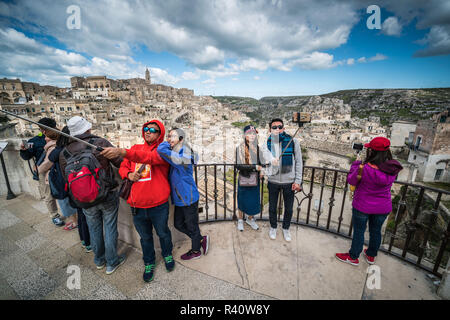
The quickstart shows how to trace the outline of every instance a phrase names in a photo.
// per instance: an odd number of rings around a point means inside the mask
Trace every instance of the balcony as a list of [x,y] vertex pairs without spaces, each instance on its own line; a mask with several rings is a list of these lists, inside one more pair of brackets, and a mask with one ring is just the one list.
[[[279,227],[276,241],[268,238],[268,214],[265,181],[261,184],[263,211],[258,217],[259,231],[253,231],[246,224],[244,232],[238,232],[234,219],[237,213],[236,184],[236,171],[231,164],[198,165],[194,173],[201,194],[200,205],[202,209],[200,215],[202,233],[211,235],[211,247],[209,253],[200,259],[188,262],[180,260],[180,255],[188,250],[190,240],[173,228],[173,206],[170,211],[170,224],[174,246],[173,254],[177,263],[174,272],[166,273],[157,247],[157,264],[155,279],[150,285],[141,280],[143,269],[139,238],[133,225],[128,205],[121,200],[119,212],[119,252],[127,255],[127,262],[109,277],[94,267],[92,253],[85,253],[80,245],[77,231],[66,231],[55,227],[47,216],[45,205],[40,202],[26,162],[20,159],[17,150],[20,140],[10,139],[10,145],[4,153],[6,166],[12,190],[19,197],[0,201],[0,284],[3,289],[1,298],[24,299],[293,299],[435,299],[448,298],[449,225],[441,207],[441,199],[448,196],[450,192],[396,181],[393,188],[394,209],[383,230],[383,244],[376,262],[381,275],[379,289],[371,287],[368,281],[372,271],[361,255],[360,265],[355,267],[337,261],[333,254],[337,252],[344,252],[349,249],[352,235],[351,206],[346,179],[347,171],[305,166],[303,192],[297,193],[291,227],[292,242],[285,242]],[[67,265],[78,265],[81,269],[82,286],[80,290],[67,289]],[[0,174],[0,193],[6,194],[4,175]],[[278,210],[282,220],[282,200]],[[156,247],[160,243],[155,235]],[[436,198],[427,195],[434,193]]]

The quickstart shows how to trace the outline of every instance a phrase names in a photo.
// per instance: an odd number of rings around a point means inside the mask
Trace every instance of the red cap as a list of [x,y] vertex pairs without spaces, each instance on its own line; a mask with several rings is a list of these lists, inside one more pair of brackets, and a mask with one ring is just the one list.
[[386,138],[382,137],[376,137],[369,142],[371,143],[366,143],[364,146],[364,147],[374,149],[372,150],[381,151],[385,151],[389,149],[390,145],[390,140]]

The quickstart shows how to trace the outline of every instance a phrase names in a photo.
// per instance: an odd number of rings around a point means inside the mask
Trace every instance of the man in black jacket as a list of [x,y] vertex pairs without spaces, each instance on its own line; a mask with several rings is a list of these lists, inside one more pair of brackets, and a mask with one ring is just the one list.
[[[41,132],[36,136],[27,141],[27,145],[22,144],[21,146],[20,155],[22,159],[27,160],[34,159],[35,164],[34,168],[33,179],[39,180],[39,191],[46,204],[53,223],[57,226],[61,226],[65,224],[58,212],[56,202],[51,195],[49,185],[45,183],[45,175],[40,175],[36,168],[44,161],[46,155],[43,147],[46,145],[45,136],[47,129],[43,127],[39,127]],[[43,118],[38,121],[38,123],[51,128],[56,128],[56,120],[49,118]]]

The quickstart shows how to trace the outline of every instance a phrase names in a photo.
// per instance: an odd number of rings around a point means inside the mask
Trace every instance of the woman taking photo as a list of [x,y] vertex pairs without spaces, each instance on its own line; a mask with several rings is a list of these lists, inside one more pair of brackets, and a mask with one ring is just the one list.
[[251,226],[255,231],[259,229],[254,217],[261,212],[260,199],[260,176],[262,176],[262,169],[261,165],[263,162],[262,150],[258,147],[257,131],[254,126],[249,125],[244,128],[244,141],[236,148],[236,167],[239,172],[238,185],[238,225],[237,227],[240,232],[244,230],[243,218],[245,213],[247,216],[246,223]]
[[364,162],[357,160],[351,166],[347,180],[350,185],[356,186],[352,204],[353,238],[351,247],[348,253],[336,253],[336,258],[341,261],[356,266],[359,264],[359,256],[363,249],[364,238],[367,222],[369,222],[369,244],[368,248],[364,250],[364,257],[369,264],[374,264],[381,242],[381,229],[385,220],[392,210],[391,187],[399,172],[403,169],[400,163],[393,159],[389,148],[390,144],[389,140],[383,137],[376,137],[369,143],[364,146],[368,148],[366,158]]

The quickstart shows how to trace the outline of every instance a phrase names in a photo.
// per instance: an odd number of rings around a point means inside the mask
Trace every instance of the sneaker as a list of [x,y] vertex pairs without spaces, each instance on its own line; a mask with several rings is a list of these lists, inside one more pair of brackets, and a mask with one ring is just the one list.
[[181,259],[184,260],[190,260],[197,259],[201,257],[201,252],[199,251],[196,252],[192,250],[189,250],[188,252],[182,255],[181,254]]
[[269,234],[270,239],[275,240],[276,238],[277,229],[275,228],[270,227]]
[[204,235],[201,243],[201,246],[203,250],[203,254],[206,255],[208,252],[209,247],[209,243],[210,239],[208,235],[205,236]]
[[124,263],[126,259],[125,256],[120,256],[119,259],[119,261],[117,265],[113,267],[109,266],[107,266],[106,270],[106,274],[108,275],[113,273],[116,269]]
[[345,262],[355,266],[358,266],[359,264],[359,259],[352,259],[349,254],[350,253],[336,253],[336,255],[335,255],[337,259],[343,262]]
[[283,234],[284,238],[287,242],[290,242],[291,241],[291,237],[289,229],[281,229],[283,230]]
[[101,265],[96,265],[97,270],[101,270],[102,269],[106,266],[106,262],[105,262]]
[[52,218],[53,225],[54,223],[57,226],[61,226],[65,225],[64,221],[61,219],[59,215],[55,216],[57,217]]
[[89,246],[85,246],[85,252],[88,253],[92,252],[92,248],[89,244]]
[[238,225],[237,226],[238,230],[242,232],[244,230],[243,219],[239,219],[238,221]]
[[367,249],[364,249],[364,255],[367,262],[369,264],[373,265],[375,262],[375,257],[369,256],[366,254]]
[[145,282],[149,282],[153,280],[154,276],[154,274],[155,264],[148,264],[146,265],[145,266],[145,270],[143,275],[143,279]]
[[174,256],[170,255],[166,257],[164,257],[165,262],[166,270],[169,272],[173,270],[175,266],[175,261],[174,263],[173,257]]
[[84,249],[86,247],[85,242],[86,241],[81,241],[81,245]]
[[255,219],[255,218],[251,219],[247,219],[245,220],[247,224],[251,226],[254,230],[258,230],[259,228],[260,227],[256,224]]

